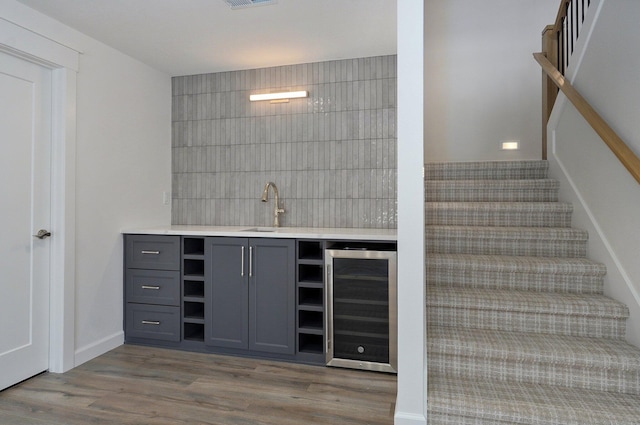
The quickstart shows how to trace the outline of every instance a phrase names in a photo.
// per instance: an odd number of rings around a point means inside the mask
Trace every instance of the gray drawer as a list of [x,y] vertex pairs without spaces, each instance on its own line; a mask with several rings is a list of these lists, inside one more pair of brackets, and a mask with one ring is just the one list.
[[132,268],[166,270],[180,270],[180,236],[148,235],[126,235],[126,268]]
[[127,338],[141,338],[179,342],[180,340],[180,307],[128,303],[126,307],[126,328],[125,330]]
[[127,302],[142,303],[164,305],[179,306],[180,302],[180,271],[153,270],[135,269],[126,269],[126,298]]

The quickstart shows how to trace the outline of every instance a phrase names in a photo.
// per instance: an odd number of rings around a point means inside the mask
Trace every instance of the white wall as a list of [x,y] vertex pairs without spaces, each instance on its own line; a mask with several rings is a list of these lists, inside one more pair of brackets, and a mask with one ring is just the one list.
[[[88,41],[84,47],[78,77],[77,187],[76,304],[76,346],[79,353],[105,338],[122,338],[122,281],[123,259],[121,230],[125,228],[170,224],[170,206],[163,205],[163,191],[171,192],[170,78],[102,44]],[[87,360],[93,356],[79,355]]]
[[75,278],[76,285],[75,332],[76,365],[81,363],[122,343],[122,279],[123,255],[120,231],[125,227],[170,224],[170,207],[162,205],[162,192],[171,189],[170,78],[121,53],[12,0],[4,0],[0,6],[0,17],[69,47],[82,52],[77,79],[76,188],[75,232],[76,236]]
[[[550,158],[552,175],[561,180],[561,198],[574,202],[574,226],[585,228],[590,231],[589,257],[606,264],[608,270],[605,293],[627,304],[631,313],[627,335],[627,339],[640,347],[640,263],[638,259],[640,235],[640,185],[631,176],[576,110],[562,97],[553,112],[550,127],[551,138],[555,139]],[[580,65],[577,69],[569,68],[568,75],[581,93],[638,155],[640,155],[640,121],[637,114],[640,109],[640,49],[640,31],[636,25],[640,20],[640,1],[592,0],[592,12],[602,5]],[[577,51],[574,57],[579,58],[582,51]]]
[[[559,0],[427,0],[425,4],[425,72],[427,76],[425,91],[425,161],[449,161],[539,159],[541,155],[541,71],[531,54],[541,50],[541,32],[545,26],[553,23],[559,6]],[[501,151],[498,144],[502,140],[520,140],[520,151]]]

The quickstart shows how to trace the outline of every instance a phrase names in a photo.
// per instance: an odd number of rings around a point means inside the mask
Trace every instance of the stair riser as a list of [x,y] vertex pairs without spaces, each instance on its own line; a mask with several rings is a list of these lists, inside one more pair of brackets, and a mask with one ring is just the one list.
[[603,290],[603,278],[599,276],[589,276],[557,274],[523,273],[509,273],[460,269],[442,268],[434,268],[427,266],[427,281],[429,285],[438,286],[496,289],[507,289],[543,292],[573,293],[588,294],[601,294]]
[[[426,422],[430,425],[513,425],[513,421],[505,422],[479,418],[455,415],[448,415],[429,411],[427,417],[428,421]],[[530,422],[521,422],[521,424],[530,424]]]
[[428,413],[429,425],[438,424],[485,424],[568,425],[637,425],[640,412],[638,405],[638,397],[634,395],[569,388],[558,386],[548,386],[496,381],[462,380],[454,378],[429,375]]
[[625,318],[612,318],[592,316],[585,316],[523,312],[486,310],[479,310],[427,305],[427,311],[428,323],[433,326],[470,328],[471,329],[487,329],[518,332],[543,333],[550,334],[579,336],[599,338],[613,338],[617,339],[624,338],[626,329]]
[[444,353],[429,353],[429,375],[435,374],[445,377],[454,377],[478,380],[491,379],[495,380],[547,385],[557,385],[566,387],[615,392],[640,395],[640,371],[628,371],[617,369],[608,369],[579,367],[563,364],[525,363],[499,359],[460,356]]
[[532,212],[526,213],[506,211],[495,212],[477,211],[461,211],[453,209],[431,210],[427,208],[426,217],[426,225],[472,226],[524,227],[571,227],[571,213],[549,212]]
[[444,187],[436,187],[426,182],[425,189],[425,199],[429,202],[558,202],[558,189],[537,189],[527,190],[517,189],[513,190],[486,188],[481,187],[469,189],[454,190]]
[[425,164],[425,178],[431,180],[470,180],[475,179],[479,180],[502,179],[543,179],[547,178],[548,172],[548,164],[544,161],[524,161],[512,162],[500,161],[502,162],[484,163],[472,163],[468,162],[462,163],[432,164],[429,163]]
[[432,181],[489,180],[543,180],[548,178],[548,170],[546,169],[496,170],[485,170],[481,169],[460,171],[456,170],[440,170],[442,171],[430,170],[428,166],[425,170],[425,180]]
[[464,238],[447,237],[437,238],[427,234],[426,253],[454,254],[495,255],[520,256],[555,257],[563,257],[582,258],[586,256],[586,240],[556,240],[540,239],[532,240],[492,238],[492,239],[468,237]]

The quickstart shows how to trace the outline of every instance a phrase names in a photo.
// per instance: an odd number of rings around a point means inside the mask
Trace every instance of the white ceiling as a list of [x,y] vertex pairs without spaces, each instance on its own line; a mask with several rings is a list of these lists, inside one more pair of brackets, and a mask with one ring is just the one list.
[[22,3],[125,53],[173,76],[195,74],[359,57],[396,54],[396,0],[277,0],[277,4],[232,10],[221,0],[17,0]]

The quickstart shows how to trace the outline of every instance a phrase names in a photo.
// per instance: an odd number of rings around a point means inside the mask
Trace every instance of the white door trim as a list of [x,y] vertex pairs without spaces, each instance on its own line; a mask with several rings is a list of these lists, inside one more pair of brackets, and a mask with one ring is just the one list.
[[51,156],[52,232],[51,244],[50,333],[49,371],[59,373],[67,371],[75,366],[75,194],[76,114],[76,81],[79,59],[79,53],[50,39],[0,18],[0,51],[47,67],[52,69],[52,144]]

